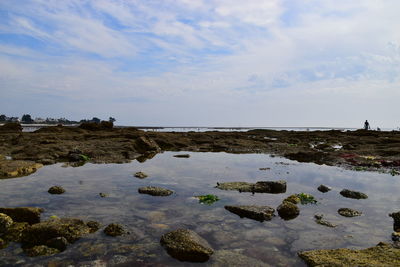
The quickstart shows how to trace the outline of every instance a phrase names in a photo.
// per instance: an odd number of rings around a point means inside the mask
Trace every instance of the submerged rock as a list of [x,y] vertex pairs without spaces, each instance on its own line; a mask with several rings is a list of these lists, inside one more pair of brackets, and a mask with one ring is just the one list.
[[321,184],[317,189],[321,192],[324,193],[328,192],[332,190],[332,188]]
[[144,179],[145,178],[149,176],[145,173],[143,172],[142,172],[137,172],[133,175],[137,178]]
[[210,260],[210,265],[213,267],[227,266],[232,267],[240,267],[244,266],[259,267],[268,267],[272,266],[259,260],[255,258],[244,255],[234,250],[217,250],[214,254],[211,261]]
[[69,244],[67,239],[64,237],[57,237],[52,239],[51,239],[47,241],[46,245],[51,248],[54,248],[60,251],[65,251],[68,245]]
[[389,214],[389,216],[393,218],[394,222],[393,229],[395,230],[393,231],[400,232],[400,211],[398,212],[397,212]]
[[225,209],[240,216],[240,217],[244,217],[256,220],[263,222],[261,221],[271,220],[274,215],[275,210],[273,208],[266,206],[225,206]]
[[109,224],[104,230],[104,232],[106,235],[114,237],[123,235],[125,232],[124,228],[121,225],[113,223],[111,224]]
[[188,154],[176,154],[178,155],[174,155],[174,157],[181,158],[188,158],[191,156]]
[[181,261],[198,262],[203,262],[207,261],[214,252],[206,240],[205,240],[196,233],[190,230],[184,229],[179,229],[163,235],[160,241],[161,245],[165,248],[169,255]]
[[159,187],[147,186],[149,187],[142,187],[138,189],[138,192],[142,194],[148,194],[154,196],[168,196],[172,194],[173,192],[171,190]]
[[65,193],[65,189],[63,187],[59,186],[53,186],[48,189],[48,193],[53,194],[61,194]]
[[259,181],[255,183],[239,182],[235,182],[217,183],[216,189],[217,188],[223,190],[236,190],[240,192],[264,193],[285,193],[286,191],[286,181],[280,180],[276,181]]
[[33,162],[33,161],[10,160],[9,160],[3,160],[5,161],[0,161],[0,179],[3,178],[14,178],[19,177],[26,176],[35,172],[40,168],[43,167],[43,164]]
[[338,211],[339,214],[345,217],[352,217],[361,216],[362,214],[362,212],[359,212],[359,211],[348,208],[340,208]]
[[327,221],[323,219],[323,215],[321,214],[316,214],[314,217],[317,224],[318,224],[329,227],[333,228],[337,226],[336,224],[333,224],[328,221]]
[[40,223],[40,214],[44,211],[42,208],[26,207],[20,207],[18,208],[0,208],[0,213],[3,213],[9,216],[16,222],[26,222],[30,224]]
[[12,225],[13,223],[13,221],[11,217],[3,213],[0,213],[0,235],[4,234]]
[[27,248],[24,250],[27,255],[31,257],[42,256],[46,256],[56,254],[60,252],[60,251],[54,248],[51,248],[44,245],[38,245],[40,246],[36,246],[29,248]]
[[298,253],[299,257],[303,259],[307,264],[309,266],[347,266],[367,266],[371,267],[392,266],[400,266],[400,250],[388,244],[380,243],[377,246],[365,249],[359,250],[344,249],[318,250],[307,251]]
[[285,220],[288,220],[296,218],[300,213],[300,211],[297,205],[287,201],[283,201],[283,203],[282,204],[278,206],[277,210],[280,217]]
[[360,199],[367,199],[368,197],[367,195],[361,192],[349,190],[350,189],[344,189],[339,193],[343,196],[347,198]]

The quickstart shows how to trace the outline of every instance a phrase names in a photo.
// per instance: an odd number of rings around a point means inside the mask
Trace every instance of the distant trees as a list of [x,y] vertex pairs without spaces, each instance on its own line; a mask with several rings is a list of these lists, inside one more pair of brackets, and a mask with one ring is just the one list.
[[115,123],[114,122],[117,120],[115,118],[111,117],[109,117],[109,122]]
[[25,123],[30,123],[34,122],[33,119],[32,119],[30,114],[24,114],[21,119],[22,122]]
[[99,124],[104,122],[109,124],[112,125],[116,120],[115,118],[110,116],[108,120],[102,120],[97,117],[93,117],[92,119],[83,119],[79,121],[69,120],[65,118],[58,118],[60,119],[53,118],[49,118],[43,119],[38,117],[38,118],[33,119],[31,115],[29,114],[23,114],[20,120],[18,117],[8,117],[8,116],[4,114],[0,114],[0,123],[11,122],[21,122],[27,124],[60,124],[69,125],[85,123],[94,123]]
[[0,122],[6,122],[8,118],[6,115],[2,114],[0,116]]

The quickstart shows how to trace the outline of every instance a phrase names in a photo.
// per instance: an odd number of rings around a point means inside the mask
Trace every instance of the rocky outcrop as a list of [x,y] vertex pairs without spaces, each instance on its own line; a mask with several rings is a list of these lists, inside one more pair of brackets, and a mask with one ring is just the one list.
[[0,213],[2,213],[6,214],[12,218],[14,222],[26,222],[30,224],[40,223],[40,215],[44,210],[40,208],[28,207],[20,207],[18,208],[0,208]]
[[106,235],[114,237],[123,235],[125,232],[124,228],[121,225],[113,223],[111,224],[109,224],[104,230],[104,232]]
[[338,212],[341,216],[348,217],[352,217],[361,216],[362,214],[362,212],[348,208],[340,208],[339,210],[338,208]]
[[205,240],[196,233],[190,230],[184,229],[179,229],[163,235],[160,241],[161,245],[165,248],[169,255],[181,261],[198,262],[203,262],[207,261],[214,252],[206,240]]
[[324,193],[328,192],[332,190],[332,188],[325,185],[322,185],[322,184],[317,188],[320,192]]
[[344,189],[339,193],[343,196],[347,198],[360,199],[367,199],[368,197],[367,195],[361,192],[349,190],[350,189]]
[[159,187],[147,186],[149,187],[142,187],[138,189],[138,192],[142,194],[148,194],[154,196],[168,196],[174,193],[173,192],[172,190],[171,190]]
[[298,206],[292,203],[287,201],[283,201],[282,204],[277,207],[277,210],[280,217],[285,220],[290,220],[296,218],[300,213]]
[[343,249],[321,250],[315,250],[302,252],[298,253],[299,257],[303,259],[307,264],[309,266],[335,266],[339,267],[356,266],[383,267],[381,266],[400,266],[400,249],[395,248],[389,244],[381,243],[377,245],[378,246],[360,250]]
[[286,181],[280,180],[276,181],[259,181],[255,183],[241,182],[235,182],[217,183],[216,189],[217,188],[218,188],[222,190],[236,190],[240,192],[264,193],[285,193],[286,191]]
[[261,222],[271,220],[274,215],[275,210],[273,208],[266,206],[225,206],[225,209],[240,216],[240,217],[244,217],[256,220]]
[[48,193],[53,194],[61,194],[65,193],[65,189],[63,187],[59,186],[51,186],[53,187],[49,188]]
[[26,176],[35,172],[40,168],[43,167],[43,164],[33,162],[33,161],[10,160],[9,160],[2,160],[4,161],[0,161],[0,179],[3,178],[14,178],[19,177]]

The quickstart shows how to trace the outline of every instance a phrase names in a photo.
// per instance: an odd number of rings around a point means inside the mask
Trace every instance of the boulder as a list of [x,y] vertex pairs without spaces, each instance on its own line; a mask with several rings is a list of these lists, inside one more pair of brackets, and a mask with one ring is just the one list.
[[25,222],[14,222],[14,223],[2,237],[4,240],[16,242],[22,242],[22,237],[25,230],[26,229],[29,227],[29,224]]
[[14,222],[26,222],[30,224],[40,223],[40,214],[44,211],[42,208],[26,207],[20,207],[18,208],[0,208],[0,213],[2,213],[6,214],[12,218]]
[[285,199],[283,200],[286,201],[290,202],[294,204],[298,204],[302,201],[301,200],[298,196],[297,194],[292,194],[294,195],[291,195]]
[[283,201],[281,205],[278,206],[277,210],[280,217],[285,220],[290,220],[295,218],[300,214],[300,210],[299,209],[296,205],[292,203],[287,201]]
[[223,190],[236,190],[240,192],[264,193],[282,193],[286,192],[286,181],[280,180],[276,181],[259,181],[255,183],[241,182],[235,182],[217,183],[216,189],[217,188]]
[[400,266],[400,249],[395,248],[389,244],[379,243],[377,246],[361,250],[341,249],[313,250],[298,253],[299,257],[303,259],[308,266],[321,266],[319,267],[328,266],[367,266],[371,267],[392,266]]
[[348,208],[341,208],[337,210],[339,211],[338,212],[341,216],[348,217],[352,217],[361,216],[362,214],[362,212],[359,212],[359,211]]
[[53,186],[48,189],[48,193],[53,194],[61,194],[65,193],[65,189],[63,187],[59,186]]
[[273,208],[266,206],[225,206],[225,209],[240,216],[240,217],[244,217],[256,220],[261,222],[271,220],[274,215],[275,210]]
[[67,239],[64,237],[57,237],[52,239],[51,239],[46,242],[46,245],[51,248],[54,248],[60,251],[65,251],[68,245],[69,244]]
[[28,248],[27,248],[24,250],[27,255],[31,257],[42,256],[47,256],[59,253],[60,251],[54,248],[51,248],[44,245],[38,245],[40,246],[36,246]]
[[149,187],[142,187],[138,189],[138,192],[142,194],[148,194],[154,196],[168,196],[172,194],[173,192],[171,190],[159,187],[147,186]]
[[124,228],[121,225],[113,223],[111,224],[109,224],[104,230],[104,232],[106,235],[114,237],[123,235],[125,232]]
[[7,232],[10,227],[12,226],[13,222],[12,218],[9,216],[3,213],[0,213],[0,235],[1,235]]
[[367,199],[368,197],[367,195],[361,192],[353,191],[348,189],[344,189],[339,193],[343,196],[347,198],[360,199]]
[[400,210],[399,212],[395,212],[388,215],[393,218],[394,222],[393,229],[395,230],[393,231],[400,232]]
[[196,233],[190,230],[186,229],[179,229],[163,235],[160,241],[161,245],[165,248],[169,255],[181,261],[198,262],[203,262],[207,261],[214,252],[206,240],[205,240]]
[[3,178],[14,178],[19,177],[26,176],[35,172],[40,168],[43,167],[43,164],[33,162],[33,161],[11,160],[3,160],[5,161],[0,161],[0,179]]
[[320,192],[324,193],[328,192],[332,190],[332,188],[325,185],[322,185],[322,184],[317,188]]
[[134,175],[136,178],[143,179],[149,176],[145,173],[143,172],[136,172]]

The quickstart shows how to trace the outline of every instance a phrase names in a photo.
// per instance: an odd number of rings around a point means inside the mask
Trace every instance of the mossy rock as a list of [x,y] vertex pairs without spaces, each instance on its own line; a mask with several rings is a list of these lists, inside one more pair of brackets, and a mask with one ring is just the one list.
[[48,247],[44,245],[38,245],[40,246],[35,246],[33,247],[24,249],[24,251],[28,256],[32,257],[43,256],[47,256],[59,253],[60,251],[57,249]]
[[109,224],[104,230],[104,232],[106,235],[114,237],[124,235],[122,234],[126,233],[126,232],[122,226],[118,224],[112,223],[113,224]]
[[29,207],[20,207],[18,208],[0,208],[0,213],[2,213],[6,214],[12,218],[14,222],[26,222],[30,224],[40,223],[40,216],[43,211],[45,211],[41,208]]
[[277,210],[280,217],[285,220],[290,220],[295,218],[299,215],[300,211],[297,205],[287,201],[283,201],[283,203],[277,207]]
[[0,235],[6,233],[8,229],[12,226],[13,222],[12,218],[9,216],[3,213],[0,213]]

